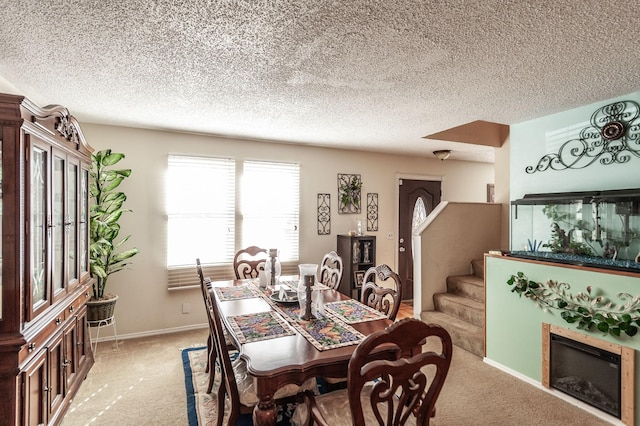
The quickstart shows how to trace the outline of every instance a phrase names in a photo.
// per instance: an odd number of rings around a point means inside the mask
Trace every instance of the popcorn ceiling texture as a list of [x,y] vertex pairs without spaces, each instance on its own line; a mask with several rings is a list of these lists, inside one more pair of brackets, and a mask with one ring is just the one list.
[[640,8],[631,0],[576,0],[359,1],[121,0],[65,0],[53,1],[4,1],[0,9],[0,75],[38,104],[64,104],[80,121],[258,139],[429,156],[434,149],[454,149],[452,158],[493,162],[492,148],[449,142],[424,140],[423,136],[476,120],[512,124],[639,90],[640,86]]

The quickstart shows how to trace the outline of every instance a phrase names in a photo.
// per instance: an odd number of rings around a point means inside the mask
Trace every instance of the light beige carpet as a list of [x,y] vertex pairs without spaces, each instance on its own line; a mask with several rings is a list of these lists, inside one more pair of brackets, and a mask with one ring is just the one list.
[[[202,346],[207,339],[207,329],[182,333],[121,341],[119,349],[112,348],[110,342],[100,343],[95,364],[79,391],[62,424],[66,426],[85,425],[187,425],[186,397],[181,352],[184,348]],[[481,358],[454,346],[454,358],[450,372],[437,405],[437,415],[431,424],[439,426],[490,425],[516,425],[520,426],[557,425],[595,426],[610,424],[543,391],[482,362]],[[201,370],[195,374],[205,374]]]

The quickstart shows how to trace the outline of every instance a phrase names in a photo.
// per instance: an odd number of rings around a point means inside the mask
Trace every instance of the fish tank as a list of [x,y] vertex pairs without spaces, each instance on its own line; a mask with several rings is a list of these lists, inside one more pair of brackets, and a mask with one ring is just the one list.
[[511,215],[510,256],[569,264],[582,265],[640,273],[640,189],[623,189],[617,190],[537,194],[527,194],[523,198],[511,202]]

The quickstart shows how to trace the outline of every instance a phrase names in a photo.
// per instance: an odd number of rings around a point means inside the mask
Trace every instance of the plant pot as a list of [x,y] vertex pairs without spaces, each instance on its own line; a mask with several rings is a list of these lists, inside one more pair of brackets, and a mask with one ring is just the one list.
[[116,303],[119,297],[115,296],[112,298],[101,300],[94,300],[92,299],[87,302],[87,319],[90,326],[98,326],[101,321],[106,321],[113,317]]

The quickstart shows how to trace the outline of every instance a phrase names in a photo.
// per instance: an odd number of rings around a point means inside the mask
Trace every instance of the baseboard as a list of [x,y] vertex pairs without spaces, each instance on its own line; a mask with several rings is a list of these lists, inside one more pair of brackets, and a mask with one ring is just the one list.
[[[197,324],[186,326],[176,327],[164,329],[145,331],[146,332],[123,334],[125,335],[118,334],[117,337],[118,341],[123,340],[153,336],[187,331],[208,328],[208,323],[203,323],[201,324]],[[110,335],[112,336],[101,337],[96,340],[92,340],[92,342],[98,342],[115,341],[117,336]]]
[[595,416],[616,426],[625,426],[621,420],[593,407],[562,392],[544,387],[541,383],[510,368],[485,357],[484,356],[483,362],[525,382],[554,396]]

